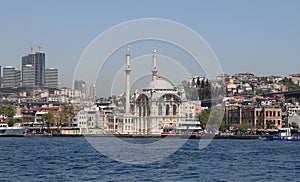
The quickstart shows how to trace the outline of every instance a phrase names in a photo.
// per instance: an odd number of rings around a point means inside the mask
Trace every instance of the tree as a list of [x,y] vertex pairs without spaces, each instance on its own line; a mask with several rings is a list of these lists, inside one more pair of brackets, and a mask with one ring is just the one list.
[[54,122],[53,119],[54,121],[53,113],[49,112],[47,113],[42,115],[43,124],[47,124],[46,125],[49,133],[49,129],[51,125],[52,127]]
[[12,106],[14,105],[8,104],[0,103],[0,115],[7,116],[5,117],[12,118],[15,114],[16,112],[14,107]]
[[0,103],[0,115],[5,116],[8,118],[6,119],[9,126],[14,126],[12,125],[18,121],[12,117],[14,116],[16,112],[14,106],[10,104],[8,104]]
[[201,83],[200,82],[200,78],[198,76],[197,81],[197,87],[199,87]]
[[236,127],[238,131],[245,132],[249,129],[252,129],[252,124],[247,121],[248,120],[243,120],[241,124],[236,124],[235,127]]
[[204,88],[205,86],[204,78],[203,80],[202,78],[201,84],[201,88]]
[[206,126],[208,122],[210,114],[209,110],[203,110],[199,116],[200,124],[201,128],[205,129]]
[[74,114],[74,109],[73,105],[68,103],[65,103],[61,105],[61,118],[63,122],[63,124],[68,126],[72,126],[71,119],[73,118]]
[[221,129],[222,130],[227,130],[224,128],[226,128],[225,124],[223,120],[223,114],[222,107],[220,106],[213,106],[210,111],[208,110],[203,110],[199,116],[200,124],[203,129],[206,129],[210,131]]

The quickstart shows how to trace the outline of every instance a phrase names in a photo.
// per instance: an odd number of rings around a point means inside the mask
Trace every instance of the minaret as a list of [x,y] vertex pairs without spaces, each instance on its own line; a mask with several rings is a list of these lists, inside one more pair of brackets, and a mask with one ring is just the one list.
[[153,53],[153,64],[152,75],[152,79],[153,81],[157,79],[157,73],[156,58],[156,46],[154,46]]
[[130,64],[130,53],[129,46],[127,47],[126,56],[126,66],[125,70],[126,76],[126,99],[125,108],[125,112],[128,113],[130,112],[130,71],[131,73]]

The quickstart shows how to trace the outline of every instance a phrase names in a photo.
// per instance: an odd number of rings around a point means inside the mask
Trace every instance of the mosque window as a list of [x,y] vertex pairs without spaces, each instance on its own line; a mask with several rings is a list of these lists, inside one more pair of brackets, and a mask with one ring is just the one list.
[[174,103],[173,108],[173,115],[176,115],[177,113],[177,107]]
[[170,106],[168,105],[166,105],[166,115],[170,115]]
[[142,110],[141,106],[139,106],[139,107],[139,115],[141,118]]

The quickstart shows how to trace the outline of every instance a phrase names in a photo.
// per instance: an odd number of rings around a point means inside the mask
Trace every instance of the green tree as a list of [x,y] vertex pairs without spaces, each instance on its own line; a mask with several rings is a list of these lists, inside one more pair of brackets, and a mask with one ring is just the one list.
[[238,131],[245,132],[249,129],[252,129],[252,124],[247,121],[248,120],[243,120],[241,124],[236,124],[235,127],[236,127]]
[[16,112],[15,109],[13,105],[9,104],[0,103],[0,115],[7,116],[5,117],[12,118],[14,116]]
[[63,125],[68,126],[72,126],[72,122],[71,119],[73,118],[74,114],[74,108],[72,104],[68,103],[65,103],[61,105],[61,118],[63,122]]
[[203,110],[199,116],[199,117],[201,128],[205,129],[206,126],[208,122],[210,114],[210,111],[208,110]]
[[43,124],[47,124],[46,125],[49,133],[49,131],[50,126],[53,126],[54,120],[53,113],[49,112],[47,113],[42,115]]
[[14,116],[16,112],[14,106],[10,104],[0,103],[0,115],[6,116],[7,118],[6,120],[9,126],[14,126],[12,125],[18,121],[12,117]]
[[223,120],[223,115],[224,117],[223,111],[221,106],[213,106],[210,111],[208,110],[203,110],[199,116],[200,124],[201,122],[201,127],[204,129],[210,130],[211,131],[215,129],[226,130],[226,126]]

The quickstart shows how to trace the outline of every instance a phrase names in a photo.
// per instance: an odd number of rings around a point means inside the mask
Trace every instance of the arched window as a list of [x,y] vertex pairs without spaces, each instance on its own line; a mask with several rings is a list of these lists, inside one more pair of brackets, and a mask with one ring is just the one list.
[[174,103],[173,108],[173,115],[176,115],[177,113],[177,107]]
[[143,107],[139,106],[139,114],[140,118],[142,114],[142,108]]
[[170,113],[170,106],[168,105],[166,105],[166,115],[169,115]]
[[158,115],[162,115],[162,105],[160,103],[158,106]]

